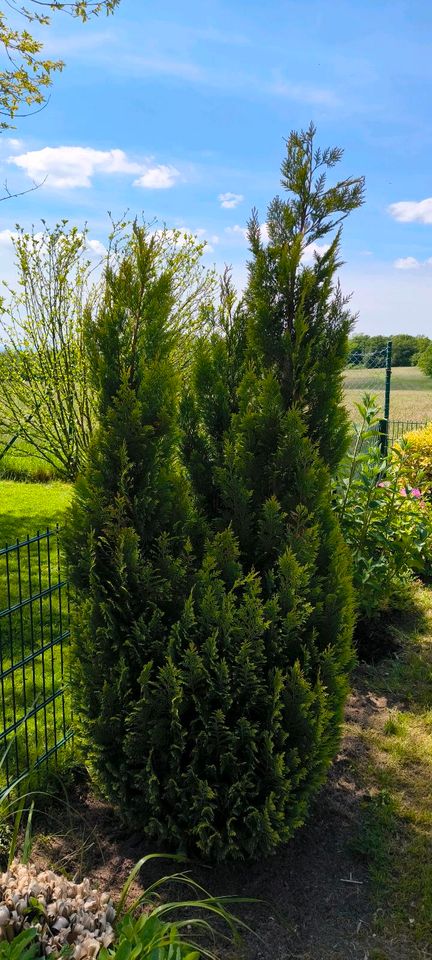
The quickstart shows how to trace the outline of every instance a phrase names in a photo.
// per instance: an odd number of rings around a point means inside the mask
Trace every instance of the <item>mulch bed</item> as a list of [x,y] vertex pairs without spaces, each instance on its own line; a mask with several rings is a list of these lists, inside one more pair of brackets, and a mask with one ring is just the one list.
[[[353,842],[361,829],[362,805],[367,799],[364,790],[355,780],[353,771],[359,759],[359,751],[365,748],[349,724],[367,724],[373,714],[384,721],[390,707],[385,698],[372,695],[359,676],[358,688],[350,697],[347,707],[347,731],[327,783],[316,799],[308,821],[289,844],[272,857],[260,862],[204,868],[199,864],[186,864],[195,879],[214,895],[234,895],[255,898],[266,902],[243,905],[235,910],[255,933],[244,933],[242,948],[222,948],[222,957],[246,960],[415,960],[429,956],[412,942],[384,941],[374,932],[375,906],[369,884],[367,866],[355,851]],[[50,814],[42,827],[45,834],[36,841],[33,858],[42,867],[48,864],[73,876],[89,876],[92,883],[116,896],[134,863],[146,853],[162,851],[139,837],[125,834],[110,807],[92,795],[87,784],[75,788],[70,811],[59,814],[64,830],[49,825]],[[162,860],[148,866],[139,881],[143,886],[178,867]]]

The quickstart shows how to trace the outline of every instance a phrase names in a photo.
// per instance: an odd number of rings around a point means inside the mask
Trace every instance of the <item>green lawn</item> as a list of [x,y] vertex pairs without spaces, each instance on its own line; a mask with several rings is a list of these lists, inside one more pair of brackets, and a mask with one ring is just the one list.
[[[22,725],[16,738],[9,737],[8,772],[10,778],[54,747],[56,729],[58,740],[65,732],[70,722],[61,699],[54,696],[67,676],[67,643],[64,650],[60,638],[68,629],[67,596],[64,588],[60,590],[55,586],[66,577],[55,533],[50,537],[46,535],[47,528],[55,531],[56,523],[60,525],[71,497],[71,487],[57,482],[46,484],[0,481],[0,678],[1,686],[0,739],[0,756],[6,744],[1,738],[1,731],[46,701],[51,701]],[[30,539],[19,549],[1,550],[7,545],[26,540]],[[4,784],[6,767],[0,773],[0,789]],[[39,541],[35,536],[39,530],[42,536]],[[16,609],[7,614],[11,607]]]
[[31,536],[40,531],[44,531],[48,527],[55,527],[56,523],[61,524],[64,513],[71,500],[71,485],[57,481],[49,483],[28,483],[9,480],[0,480],[0,549],[7,543],[12,543],[27,536]]
[[[428,377],[417,367],[396,367],[392,369],[391,388],[390,418],[394,420],[426,422],[432,419],[432,379]],[[353,419],[359,418],[354,404],[360,403],[365,392],[375,394],[382,405],[384,404],[385,370],[381,369],[349,368],[345,374],[345,393],[346,405]]]

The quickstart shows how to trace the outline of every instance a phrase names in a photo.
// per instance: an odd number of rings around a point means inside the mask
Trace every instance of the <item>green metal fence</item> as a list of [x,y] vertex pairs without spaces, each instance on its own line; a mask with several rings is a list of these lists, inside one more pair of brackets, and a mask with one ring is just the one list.
[[390,445],[395,441],[403,436],[408,432],[421,429],[427,425],[427,421],[417,421],[411,420],[407,421],[395,420],[388,420],[388,440]]
[[0,549],[0,754],[3,759],[0,769],[0,796],[24,774],[57,760],[57,752],[72,738],[72,720],[70,698],[65,693],[69,676],[70,615],[68,582],[62,571],[58,527]]
[[[383,456],[385,456],[397,440],[402,438],[405,434],[411,431],[421,429],[427,425],[427,421],[380,420],[376,425],[373,431],[372,439],[369,440],[369,443],[380,445]],[[360,428],[359,424],[353,423],[355,433],[354,433],[351,444],[351,451],[354,447],[355,443],[355,436]]]

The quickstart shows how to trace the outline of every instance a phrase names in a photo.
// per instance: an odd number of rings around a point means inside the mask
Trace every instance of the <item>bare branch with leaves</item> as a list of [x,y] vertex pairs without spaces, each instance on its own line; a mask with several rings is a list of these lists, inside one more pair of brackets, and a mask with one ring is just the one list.
[[[61,59],[53,60],[43,56],[43,42],[31,34],[29,28],[32,24],[45,27],[49,27],[53,13],[64,12],[83,22],[102,13],[111,14],[118,5],[121,0],[75,0],[63,3],[56,0],[28,0],[27,5],[15,0],[7,0],[7,6],[12,10],[12,19],[7,17],[5,10],[0,10],[0,43],[3,47],[6,63],[4,69],[0,70],[0,114],[4,119],[0,121],[0,130],[13,128],[13,122],[21,110],[26,110],[25,116],[43,107],[47,100],[47,93],[53,81],[54,74],[64,69],[64,63]],[[23,28],[15,26],[17,13],[26,23]]]
[[64,219],[50,231],[44,222],[43,233],[27,233],[18,227],[14,242],[19,278],[17,291],[7,287],[1,308],[2,338],[3,342],[2,375],[3,396],[0,406],[0,430],[6,439],[15,433],[32,448],[33,455],[48,463],[67,479],[75,476],[83,459],[91,435],[93,410],[88,361],[85,346],[85,317],[91,313],[98,296],[98,286],[92,283],[91,274],[93,265],[87,251],[87,230],[80,231],[75,227],[70,228]]

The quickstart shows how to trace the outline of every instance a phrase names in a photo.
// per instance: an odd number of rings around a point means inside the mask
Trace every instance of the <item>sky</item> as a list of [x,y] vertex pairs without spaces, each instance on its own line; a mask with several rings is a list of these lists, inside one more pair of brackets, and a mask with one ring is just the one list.
[[432,334],[432,5],[425,0],[332,0],[331,4],[322,0],[185,0],[122,0],[113,17],[100,17],[84,25],[60,13],[43,32],[46,56],[65,60],[65,70],[56,76],[47,107],[36,115],[16,120],[16,130],[0,134],[0,179],[13,193],[44,182],[36,191],[0,203],[1,278],[14,282],[13,253],[10,238],[16,224],[39,229],[42,217],[51,225],[64,217],[81,228],[87,222],[95,256],[106,241],[109,228],[108,211],[119,220],[124,213],[192,231],[205,243],[205,262],[222,270],[229,263],[239,289],[245,284],[248,251],[245,228],[253,206],[265,224],[267,204],[281,191],[279,170],[290,131],[307,127],[312,119],[317,127],[317,144],[344,147],[344,159],[337,169],[338,177],[366,175],[366,203],[344,223],[341,280],[345,293],[351,293],[357,332]]

